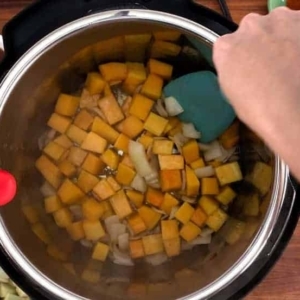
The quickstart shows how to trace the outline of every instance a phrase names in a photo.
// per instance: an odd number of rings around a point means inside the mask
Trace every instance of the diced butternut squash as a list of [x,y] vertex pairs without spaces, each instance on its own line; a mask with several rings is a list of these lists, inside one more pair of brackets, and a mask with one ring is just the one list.
[[102,203],[100,203],[93,198],[85,198],[83,202],[82,203],[82,208],[83,216],[88,220],[92,221],[96,221],[100,219],[104,213],[104,209],[102,205]]
[[119,122],[124,119],[124,115],[117,101],[114,96],[115,95],[110,95],[99,100],[98,104],[101,110],[104,114],[107,121],[110,125],[113,125]]
[[45,227],[42,223],[34,223],[31,228],[34,233],[40,240],[46,244],[50,244],[51,242],[51,237],[47,231]]
[[69,161],[67,160],[62,160],[58,165],[59,170],[67,177],[72,177],[76,174],[77,170],[75,166]]
[[93,189],[93,191],[101,200],[105,200],[114,195],[115,193],[114,189],[112,187],[108,182],[107,179],[101,179],[98,183]]
[[199,205],[204,211],[207,215],[211,215],[212,214],[218,209],[219,205],[217,201],[210,197],[206,196],[202,196],[199,201]]
[[175,218],[183,224],[185,224],[189,222],[189,221],[193,215],[195,210],[191,205],[186,202],[176,211]]
[[101,276],[98,270],[84,269],[81,275],[81,279],[85,281],[90,283],[95,284],[99,282],[101,278]]
[[103,94],[105,97],[108,96],[113,95],[113,93],[109,84],[107,83],[106,82],[104,89]]
[[248,175],[246,179],[250,182],[259,190],[262,195],[265,195],[269,190],[271,186],[273,176],[272,173],[272,168],[268,165],[262,162],[256,162],[256,163],[251,174]]
[[130,140],[130,138],[124,134],[121,133],[117,139],[114,145],[114,147],[118,149],[119,150],[123,151],[124,153],[128,153],[128,148]]
[[44,199],[44,204],[46,213],[53,213],[58,210],[62,208],[62,204],[58,196],[54,195],[56,196],[50,196]]
[[165,193],[163,202],[162,203],[160,207],[160,209],[169,215],[170,215],[172,208],[178,205],[179,203],[179,202],[175,197],[168,193]]
[[84,220],[83,223],[83,229],[85,234],[85,238],[88,240],[92,241],[96,241],[105,236],[106,234],[104,229],[100,221],[98,220],[92,221],[88,220]]
[[150,53],[150,57],[160,59],[158,58],[174,57],[178,56],[181,50],[181,47],[173,43],[168,42],[164,41],[156,40],[153,44]]
[[50,141],[43,150],[45,154],[46,154],[55,161],[61,160],[60,159],[63,155],[65,153],[66,149],[58,144],[52,141]]
[[218,209],[214,211],[214,213],[209,216],[206,222],[207,226],[216,232],[222,227],[228,218],[228,216],[222,209],[218,208]]
[[130,201],[134,204],[136,208],[140,208],[143,205],[144,201],[144,194],[141,193],[133,190],[126,190],[126,194]]
[[118,130],[122,133],[133,139],[137,137],[143,130],[144,129],[144,125],[137,117],[133,116],[129,116],[123,121],[119,124],[118,125]]
[[89,153],[83,163],[81,167],[82,167],[82,169],[94,175],[98,175],[102,172],[105,167],[105,165],[103,161],[98,157],[93,154]]
[[55,165],[44,155],[43,155],[36,161],[35,165],[36,167],[46,180],[47,181],[56,189],[60,186],[61,183],[63,178],[62,174],[56,165]]
[[186,192],[187,196],[191,197],[196,196],[199,194],[200,183],[194,171],[190,167],[186,166],[185,170],[186,176]]
[[125,154],[127,155],[124,155],[122,160],[121,163],[127,166],[132,169],[134,169],[134,166],[132,161],[130,157],[128,156],[130,155]]
[[161,188],[163,192],[169,192],[179,190],[181,189],[182,185],[181,171],[179,170],[161,170],[160,172],[160,176]]
[[162,94],[163,83],[163,79],[162,78],[158,76],[153,74],[149,74],[145,82],[142,87],[141,91],[141,95],[142,94],[151,99],[156,100],[160,98]]
[[205,167],[205,163],[203,159],[201,158],[198,159],[190,164],[191,168],[195,170],[196,169]]
[[187,164],[190,164],[196,161],[200,158],[198,142],[197,144],[196,140],[191,140],[182,147],[182,153],[184,157]]
[[168,123],[168,120],[156,114],[152,113],[150,113],[150,114],[145,122],[144,127],[145,130],[147,130],[156,136],[161,136],[164,130]]
[[57,101],[55,108],[55,112],[61,115],[70,117],[74,116],[79,106],[79,104],[80,98],[65,94],[60,94]]
[[220,137],[219,139],[222,145],[225,149],[228,149],[232,148],[238,144],[239,140],[239,135],[240,123],[237,119]]
[[96,260],[103,261],[103,263],[106,259],[108,255],[109,251],[109,246],[103,243],[98,242],[95,246],[92,254],[92,258]]
[[120,218],[118,219],[122,219],[128,216],[132,213],[132,209],[130,206],[129,202],[125,193],[124,190],[119,190],[114,196],[110,198],[110,203],[117,216]]
[[59,261],[66,261],[68,260],[68,256],[67,253],[58,248],[58,246],[54,244],[51,244],[47,246],[47,254],[54,258],[55,259]]
[[237,162],[233,162],[220,166],[215,169],[217,177],[219,181],[221,186],[232,183],[238,181],[242,180],[243,178],[239,164]]
[[98,184],[99,180],[97,177],[89,173],[84,170],[82,170],[79,175],[78,177],[77,184],[78,186],[83,192],[88,193],[93,190],[94,187]]
[[165,240],[170,240],[179,237],[178,222],[175,220],[163,220],[162,222],[161,220],[161,225],[162,239]]
[[89,132],[83,141],[81,145],[81,147],[82,149],[97,153],[101,154],[102,153],[104,152],[107,146],[107,141],[103,138],[97,134],[93,132]]
[[53,213],[54,220],[58,227],[65,228],[69,226],[72,222],[73,217],[72,216],[71,212],[66,208],[62,208]]
[[76,147],[71,147],[70,150],[68,157],[67,156],[68,161],[69,161],[76,166],[80,167],[82,163],[83,163],[86,158],[87,154],[88,153],[80,148]]
[[129,112],[132,101],[132,97],[128,96],[123,103],[121,107],[122,111],[126,118],[127,117],[129,116]]
[[229,186],[225,186],[216,197],[216,199],[224,205],[227,205],[231,203],[237,195],[233,189]]
[[216,168],[223,165],[223,163],[222,162],[217,160],[215,160],[207,162],[208,165],[214,167],[212,168]]
[[154,104],[154,101],[140,94],[137,94],[133,96],[132,104],[131,104],[129,112],[130,114],[135,116],[143,121],[145,121],[147,118]]
[[99,117],[95,117],[92,126],[92,132],[94,132],[111,143],[115,143],[119,135],[119,133],[113,128]]
[[107,149],[103,154],[101,157],[102,161],[110,168],[114,170],[117,168],[120,159],[118,155],[115,151],[111,149]]
[[180,32],[173,30],[166,30],[162,31],[158,31],[153,33],[153,35],[156,40],[160,40],[167,41],[175,42],[180,38],[181,34]]
[[109,63],[103,64],[99,66],[99,71],[100,69],[101,74],[105,80],[105,81],[109,82],[113,82],[122,81],[126,79],[127,75],[127,65],[124,63],[113,62]]
[[125,56],[126,60],[133,61],[144,61],[146,53],[146,51],[151,39],[151,34],[133,34],[131,35],[126,35],[125,38]]
[[54,139],[54,142],[59,145],[67,149],[68,149],[73,146],[73,142],[64,134],[61,135]]
[[154,234],[152,235],[144,236],[142,239],[145,255],[151,255],[163,252],[164,250],[163,242],[161,234]]
[[81,221],[77,221],[79,222],[70,223],[72,224],[68,225],[66,229],[70,236],[72,240],[77,241],[78,241],[84,238],[85,236],[85,234],[83,228],[83,222]]
[[115,192],[119,191],[121,188],[121,187],[118,183],[113,176],[108,176],[106,179],[107,181]]
[[74,125],[70,125],[70,126],[66,132],[66,135],[74,142],[80,145],[81,145],[83,141],[84,141],[87,136],[87,132]]
[[85,89],[84,88],[81,94],[80,103],[80,108],[83,109],[83,108],[92,109],[97,108],[98,102],[100,98],[100,94],[90,95],[90,93]]
[[180,254],[181,244],[180,237],[176,237],[178,238],[175,238],[167,240],[163,240],[164,248],[166,253],[168,257],[172,257],[176,256]]
[[92,115],[85,110],[81,110],[75,118],[74,121],[74,125],[75,125],[85,131],[89,129],[92,124],[94,119]]
[[61,116],[55,113],[53,113],[48,121],[47,125],[53,129],[61,133],[65,133],[71,124],[72,122],[73,121],[69,118]]
[[147,229],[146,225],[143,220],[138,213],[136,213],[132,215],[128,218],[128,224],[130,228],[134,234],[138,234],[143,232]]
[[185,241],[189,242],[193,240],[201,233],[201,229],[193,223],[192,222],[188,222],[182,227],[180,231],[180,235]]
[[142,240],[141,239],[139,240],[133,240],[129,241],[130,254],[132,258],[140,258],[145,256],[145,254]]
[[138,142],[142,144],[146,150],[152,145],[154,141],[153,137],[151,137],[147,135],[143,134],[138,140]]
[[158,155],[159,165],[161,170],[180,170],[184,168],[184,161],[183,156],[179,155]]
[[63,203],[63,204],[70,205],[77,203],[80,199],[82,199],[85,195],[80,188],[76,185],[70,180],[69,179],[65,179],[58,191],[57,193]]
[[[128,70],[127,77],[123,83],[122,87],[124,91],[130,94],[133,94],[135,90],[136,90],[138,86],[145,82],[147,76],[145,68],[143,64],[139,64],[140,66],[135,67],[134,65],[133,67],[127,63]],[[136,65],[138,64],[137,62]]]
[[148,63],[148,67],[150,74],[154,74],[161,77],[166,80],[170,80],[172,76],[173,70],[173,66],[169,64],[159,61],[155,59],[150,59]]
[[206,214],[201,207],[197,207],[194,212],[191,218],[191,221],[195,223],[198,227],[201,227],[206,224],[205,223],[207,219],[207,215]]
[[116,180],[121,184],[127,186],[129,186],[133,180],[136,174],[136,172],[132,169],[125,165],[121,163],[118,166],[116,177]]
[[153,144],[153,148],[152,150],[154,154],[167,155],[171,155],[173,150],[174,144],[174,142],[170,140],[164,139],[158,139],[160,140],[155,139]]
[[254,194],[246,197],[246,198],[243,209],[243,213],[247,216],[251,217],[255,217],[259,215],[260,209],[260,200],[258,194]]
[[147,206],[143,206],[138,209],[138,212],[141,217],[146,225],[148,230],[151,230],[157,225],[160,220],[161,216],[161,214],[160,214],[149,207]]
[[160,206],[164,199],[164,196],[162,192],[158,190],[154,189],[150,187],[148,187],[146,194],[146,201],[150,204],[156,207],[160,207]]
[[217,178],[213,177],[211,178],[202,178],[201,181],[201,191],[202,195],[218,195],[219,193],[219,187]]
[[107,200],[108,201],[103,201],[100,203],[102,207],[104,212],[101,218],[101,220],[104,220],[109,217],[113,215],[115,215],[115,214],[111,205],[109,201]]
[[242,221],[233,218],[229,218],[224,227],[224,233],[222,232],[226,242],[230,245],[232,245],[239,241],[243,235],[246,228],[246,223]]
[[85,87],[89,93],[90,95],[101,94],[103,91],[105,86],[105,82],[103,78],[99,73],[95,72],[90,72],[92,73],[88,73],[87,78],[85,83]]
[[22,207],[22,211],[28,222],[32,224],[37,223],[39,220],[39,213],[37,209],[37,208],[32,205],[25,205],[23,206]]

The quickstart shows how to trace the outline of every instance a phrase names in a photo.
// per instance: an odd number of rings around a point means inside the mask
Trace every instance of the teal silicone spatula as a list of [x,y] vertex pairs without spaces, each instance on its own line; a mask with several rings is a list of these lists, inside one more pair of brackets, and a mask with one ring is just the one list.
[[200,72],[191,73],[175,79],[165,86],[164,91],[165,97],[174,97],[180,104],[184,110],[184,112],[178,116],[181,121],[194,124],[195,128],[201,133],[201,142],[207,143],[212,141],[219,137],[232,123],[236,116],[234,111],[221,92],[216,75],[212,72],[208,71],[198,71]]

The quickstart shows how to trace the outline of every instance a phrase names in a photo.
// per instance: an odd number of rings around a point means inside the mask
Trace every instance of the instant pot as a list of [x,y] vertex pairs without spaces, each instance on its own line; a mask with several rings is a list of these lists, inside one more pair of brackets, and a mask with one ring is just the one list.
[[[21,211],[23,203],[42,203],[42,196],[39,190],[41,179],[33,165],[39,154],[38,139],[44,131],[46,121],[60,92],[72,92],[74,87],[82,82],[82,74],[92,68],[94,64],[100,63],[92,53],[98,43],[121,35],[143,33],[166,29],[176,30],[195,41],[196,49],[189,45],[192,50],[198,50],[210,64],[212,45],[219,36],[235,31],[238,27],[226,18],[204,7],[187,0],[143,0],[131,1],[109,0],[47,0],[37,2],[19,14],[6,25],[3,32],[5,57],[0,66],[0,168],[8,170],[17,178],[18,192],[15,201],[0,209],[0,257],[1,265],[14,281],[34,299],[62,299],[66,300],[87,299],[240,299],[261,281],[280,256],[292,235],[298,220],[300,205],[297,193],[297,186],[284,162],[275,155],[271,155],[262,143],[250,138],[246,128],[242,133],[241,154],[244,173],[248,172],[253,161],[269,159],[273,172],[273,185],[264,201],[266,205],[259,218],[247,220],[245,236],[234,245],[227,245],[219,251],[214,252],[212,248],[218,247],[220,236],[216,235],[211,246],[192,250],[161,266],[152,267],[141,264],[133,268],[118,266],[108,263],[101,267],[101,281],[97,284],[84,281],[79,274],[89,254],[77,245],[73,245],[73,262],[76,272],[70,272],[46,253],[44,245],[32,232]],[[180,62],[174,60],[174,64],[194,67],[203,66],[195,51],[187,51]],[[41,210],[40,220],[50,230],[55,227],[52,220]],[[60,247],[69,247],[68,237],[62,232],[58,232]],[[145,289],[128,292],[129,285],[146,285]],[[209,259],[203,260],[211,252],[215,253]],[[193,59],[199,59],[196,64],[192,63]]]

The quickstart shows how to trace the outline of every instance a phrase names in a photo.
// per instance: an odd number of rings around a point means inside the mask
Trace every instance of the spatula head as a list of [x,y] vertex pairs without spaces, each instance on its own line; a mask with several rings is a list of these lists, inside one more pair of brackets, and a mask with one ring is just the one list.
[[217,138],[228,128],[235,118],[236,116],[233,109],[229,104],[223,95],[220,89],[216,75],[209,71],[200,71],[185,75],[170,82],[164,89],[164,95],[167,97],[172,96],[180,103],[184,110],[184,112],[177,117],[184,122],[193,123],[197,130],[201,132],[201,141],[205,143],[211,142]]

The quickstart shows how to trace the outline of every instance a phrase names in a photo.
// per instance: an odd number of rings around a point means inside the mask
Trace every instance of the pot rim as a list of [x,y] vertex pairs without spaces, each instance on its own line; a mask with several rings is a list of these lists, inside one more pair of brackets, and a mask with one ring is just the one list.
[[[216,41],[219,35],[205,27],[190,20],[171,14],[155,11],[139,9],[128,9],[124,10],[116,10],[101,12],[79,19],[64,26],[54,31],[37,43],[19,59],[7,74],[0,85],[0,115],[12,91],[17,83],[31,66],[46,52],[58,43],[67,38],[72,34],[78,33],[92,26],[103,25],[117,21],[148,21],[171,26],[201,37],[205,41],[212,44]],[[288,179],[289,179],[289,169],[277,155],[275,158],[275,177],[271,203],[267,212],[263,223],[255,237],[247,249],[235,264],[225,273],[210,284],[192,294],[182,298],[194,300],[199,299],[205,299],[214,295],[231,283],[253,263],[262,251],[269,238],[278,218],[285,197]],[[13,263],[19,266],[20,270],[34,282],[57,297],[67,300],[86,299],[73,293],[58,285],[32,265],[23,255],[11,238],[4,224],[2,217],[0,217],[0,242],[6,253]]]

